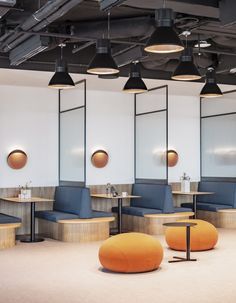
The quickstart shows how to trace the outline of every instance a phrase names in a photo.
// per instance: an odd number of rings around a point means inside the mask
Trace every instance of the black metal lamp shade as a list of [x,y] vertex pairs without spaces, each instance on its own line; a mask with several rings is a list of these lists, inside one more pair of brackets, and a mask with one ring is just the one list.
[[89,65],[87,72],[92,74],[101,75],[106,75],[119,73],[119,70],[111,54],[110,41],[107,39],[98,39],[97,42],[97,48],[96,53]]
[[123,89],[124,92],[131,93],[142,93],[148,90],[147,89],[147,88],[143,80],[142,80],[140,71],[139,64],[133,63],[131,65],[130,77],[126,83]]
[[198,70],[193,61],[192,50],[193,49],[187,48],[183,51],[183,54],[181,55],[180,62],[178,65],[171,78],[175,80],[186,81],[190,81],[197,80],[201,79],[201,76]]
[[146,52],[157,53],[170,53],[179,52],[183,50],[184,48],[183,44],[181,40],[178,36],[176,32],[173,27],[173,13],[172,9],[161,8],[161,9],[156,10],[156,17],[157,27],[156,29],[149,39],[144,49]]
[[48,85],[50,88],[61,89],[67,89],[75,87],[75,85],[71,77],[68,72],[68,69],[66,61],[63,59],[58,59],[56,63],[56,68],[55,73],[51,79]]
[[215,73],[214,69],[209,69],[206,75],[206,82],[200,93],[200,96],[206,98],[213,98],[222,96],[223,94],[221,90],[217,84],[216,80]]

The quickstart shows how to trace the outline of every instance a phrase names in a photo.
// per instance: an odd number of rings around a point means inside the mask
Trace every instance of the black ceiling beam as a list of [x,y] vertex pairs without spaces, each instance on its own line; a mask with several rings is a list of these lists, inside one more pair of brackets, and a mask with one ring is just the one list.
[[100,3],[100,9],[104,11],[110,10],[111,9],[116,6],[120,5],[127,0],[101,0]]

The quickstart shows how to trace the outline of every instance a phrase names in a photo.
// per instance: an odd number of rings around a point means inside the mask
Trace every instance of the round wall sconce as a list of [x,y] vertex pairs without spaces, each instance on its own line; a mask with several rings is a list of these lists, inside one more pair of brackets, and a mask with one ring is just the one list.
[[14,151],[10,152],[7,158],[7,162],[9,166],[13,169],[19,169],[23,168],[26,164],[27,160],[27,155],[24,151],[20,150],[12,150]]
[[109,156],[107,152],[103,150],[98,150],[94,152],[91,157],[91,161],[94,167],[98,168],[102,168],[106,166],[108,162],[109,158]]
[[168,167],[172,167],[176,166],[177,163],[179,158],[178,153],[174,150],[168,150]]

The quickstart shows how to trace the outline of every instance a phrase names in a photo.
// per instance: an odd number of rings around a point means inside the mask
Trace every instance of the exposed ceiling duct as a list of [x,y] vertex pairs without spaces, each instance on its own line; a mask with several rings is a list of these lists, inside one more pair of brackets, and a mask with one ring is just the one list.
[[10,63],[13,66],[17,66],[22,63],[34,56],[45,50],[49,48],[50,46],[51,39],[47,37],[34,36],[25,41],[17,47],[12,50],[9,55]]
[[30,17],[17,27],[14,32],[10,32],[8,38],[2,43],[1,48],[4,53],[14,48],[31,36],[33,35],[19,32],[22,30],[25,31],[31,30],[29,31],[38,31],[42,29],[65,14],[78,4],[84,0],[50,0],[38,10]]
[[0,3],[0,18],[2,18],[10,9],[16,5],[16,0],[1,0]]

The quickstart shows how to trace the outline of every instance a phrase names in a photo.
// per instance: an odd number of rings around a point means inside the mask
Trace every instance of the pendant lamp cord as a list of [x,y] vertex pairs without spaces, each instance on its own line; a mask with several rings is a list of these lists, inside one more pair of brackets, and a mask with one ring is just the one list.
[[198,70],[200,68],[199,61],[200,61],[201,51],[200,35],[201,34],[198,34],[198,57],[197,64]]
[[60,50],[60,58],[62,61],[63,57],[63,49],[66,45],[67,44],[61,43],[59,44]]
[[166,8],[166,0],[163,0],[163,8]]
[[108,34],[107,35],[109,40],[110,38],[110,9],[108,12]]

